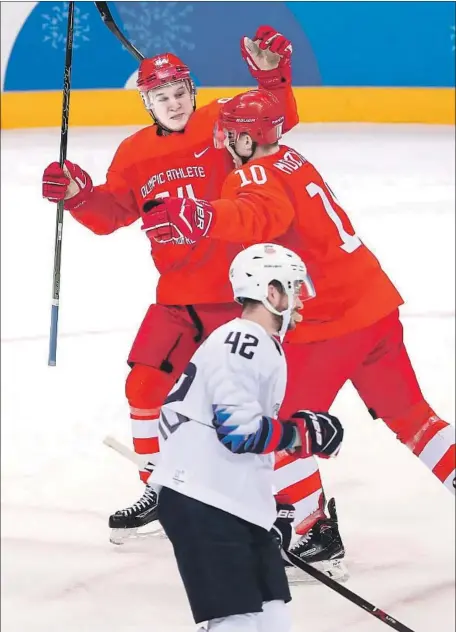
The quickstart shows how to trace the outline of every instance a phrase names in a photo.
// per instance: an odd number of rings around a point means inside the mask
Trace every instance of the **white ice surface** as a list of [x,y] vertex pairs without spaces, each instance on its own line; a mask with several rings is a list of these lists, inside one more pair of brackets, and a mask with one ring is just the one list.
[[[108,544],[107,515],[137,499],[141,491],[133,466],[101,445],[107,432],[129,442],[129,417],[123,394],[127,355],[133,336],[154,294],[156,274],[149,260],[148,245],[137,224],[106,238],[97,237],[66,216],[64,228],[60,320],[57,368],[47,368],[47,357],[55,219],[55,208],[41,199],[40,180],[43,167],[58,156],[59,130],[2,131],[1,191],[2,445],[2,631],[8,632],[195,632],[168,542],[156,539],[118,548]],[[303,125],[286,139],[319,167],[350,214],[360,236],[371,246],[408,301],[402,311],[407,345],[426,396],[443,418],[454,421],[455,387],[455,153],[454,128],[437,126]],[[380,422],[373,422],[351,387],[344,388],[333,408],[346,423],[346,443],[338,460],[321,464],[328,491],[336,496],[353,589],[418,632],[449,632],[454,630],[454,499],[407,450],[397,443]],[[294,589],[294,632],[379,632],[387,627],[321,585]],[[117,145],[131,129],[70,129],[68,157],[84,166],[100,183]]]

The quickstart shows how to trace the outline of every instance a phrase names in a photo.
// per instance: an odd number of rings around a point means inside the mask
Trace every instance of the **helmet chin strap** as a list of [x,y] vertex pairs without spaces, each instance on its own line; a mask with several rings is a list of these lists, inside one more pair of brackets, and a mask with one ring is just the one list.
[[229,141],[227,138],[225,141],[225,146],[231,155],[233,159],[234,164],[237,169],[246,164],[247,164],[254,154],[258,145],[256,141],[252,141],[252,150],[249,156],[242,156],[236,152],[235,147],[235,141]]
[[249,156],[239,156],[243,166],[244,165],[248,163],[248,162],[252,157],[255,153],[257,147],[257,143],[258,142],[254,141],[252,143],[252,150]]
[[[261,302],[267,310],[271,313],[278,316],[282,318],[282,323],[278,333],[281,343],[282,343],[287,332],[291,320],[292,308],[289,307],[285,310],[281,312],[274,308],[268,300],[269,299],[265,299]],[[287,293],[289,305],[293,304],[292,303],[292,297]]]
[[244,164],[242,161],[241,157],[236,153],[233,146],[227,141],[226,140],[225,145],[225,146],[228,151],[232,157],[233,161],[234,167],[238,169],[239,168]]

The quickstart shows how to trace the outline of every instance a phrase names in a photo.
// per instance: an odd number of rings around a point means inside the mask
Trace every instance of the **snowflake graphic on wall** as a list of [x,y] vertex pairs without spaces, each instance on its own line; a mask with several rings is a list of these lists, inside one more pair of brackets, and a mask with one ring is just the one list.
[[455,43],[456,37],[456,28],[454,24],[451,28],[452,33],[451,35],[452,47],[452,51],[455,51],[456,49]]
[[195,46],[191,36],[192,28],[188,21],[188,17],[193,11],[193,5],[182,2],[169,2],[157,1],[131,2],[116,2],[116,7],[122,20],[126,35],[132,42],[146,57],[150,57],[158,53],[167,51],[176,53],[187,50],[193,50]]
[[[44,35],[43,41],[48,43],[55,49],[65,50],[69,2],[61,2],[58,4],[50,6],[46,13],[42,14],[43,21],[42,28]],[[91,28],[87,22],[90,13],[83,13],[79,7],[75,5],[74,17],[73,48],[78,48],[80,44],[89,40],[88,34]]]

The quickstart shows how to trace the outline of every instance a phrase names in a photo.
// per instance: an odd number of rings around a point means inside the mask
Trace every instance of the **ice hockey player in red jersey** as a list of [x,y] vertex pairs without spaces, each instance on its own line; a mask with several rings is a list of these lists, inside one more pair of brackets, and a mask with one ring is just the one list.
[[[305,261],[316,288],[316,297],[303,312],[303,319],[285,345],[288,367],[288,388],[279,416],[286,418],[296,409],[328,410],[345,382],[351,380],[374,419],[381,418],[396,435],[433,473],[454,494],[455,466],[455,429],[435,413],[422,394],[404,344],[398,309],[403,300],[375,257],[356,234],[348,218],[319,172],[296,149],[278,144],[282,134],[283,108],[273,94],[256,90],[234,98],[221,108],[216,136],[217,145],[227,148],[238,166],[226,179],[220,197],[211,201],[170,199],[149,203],[143,226],[152,241],[181,243],[182,239],[200,241],[223,240],[236,244],[271,241],[292,249]],[[296,490],[286,477],[296,464],[289,455],[279,459],[275,485],[286,490],[301,519],[306,517],[305,501],[292,496]],[[305,536],[296,546],[295,552],[304,556],[309,549]],[[312,458],[309,462],[309,477],[315,477],[316,466]],[[321,484],[318,476],[318,483],[313,491],[319,494]],[[320,515],[318,511],[308,519],[315,521]],[[310,521],[304,521],[305,534]]]
[[[148,200],[169,197],[218,198],[223,181],[232,169],[232,160],[229,154],[215,150],[213,143],[213,131],[221,104],[217,101],[196,110],[195,91],[188,67],[173,54],[164,54],[143,61],[139,69],[138,89],[155,123],[137,132],[121,143],[108,170],[106,184],[94,186],[89,174],[81,167],[67,160],[63,172],[57,162],[47,166],[43,176],[43,196],[52,201],[65,200],[65,207],[76,220],[98,235],[105,235],[144,217],[143,206]],[[131,369],[126,382],[126,394],[130,407],[135,450],[142,455],[155,454],[158,449],[158,414],[164,398],[198,346],[217,327],[239,314],[239,306],[233,303],[227,276],[230,263],[241,249],[241,245],[210,239],[195,244],[183,241],[179,248],[172,244],[152,244],[152,257],[160,276],[157,289],[157,303],[150,307],[138,332],[128,359]],[[271,27],[265,26],[259,28],[253,39],[242,38],[240,51],[259,85],[272,91],[283,106],[285,114],[284,131],[291,128],[299,121],[291,86],[291,42]],[[134,505],[111,516],[109,525],[118,531],[116,537],[125,537],[156,516],[156,494],[150,486],[146,486],[143,497]],[[140,473],[143,481],[147,480],[149,473],[146,469]],[[303,478],[296,469],[294,475],[297,483]]]

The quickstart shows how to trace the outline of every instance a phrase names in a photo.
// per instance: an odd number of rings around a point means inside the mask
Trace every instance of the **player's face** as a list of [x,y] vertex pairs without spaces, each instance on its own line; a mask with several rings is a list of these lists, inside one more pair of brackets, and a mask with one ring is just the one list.
[[303,307],[303,303],[300,296],[295,297],[294,308],[292,312],[288,329],[291,330],[295,329],[297,323],[301,322],[303,319],[302,315],[300,311]]
[[[303,308],[303,302],[300,296],[301,288],[301,284],[297,285],[295,293],[293,297],[293,305],[288,326],[288,330],[292,330],[295,329],[297,323],[301,322],[303,318],[299,311]],[[268,300],[277,311],[282,312],[288,309],[289,305],[289,300],[288,296],[285,292],[281,292],[273,286],[269,286],[269,295]]]
[[[268,299],[272,306],[279,312],[283,312],[289,308],[289,300],[288,295],[284,292],[279,291],[276,287],[271,285],[269,288],[269,294]],[[296,292],[293,298],[293,307],[291,312],[290,321],[288,326],[288,330],[292,330],[295,329],[297,323],[302,322],[302,316],[299,312],[303,307],[303,303],[300,297],[300,286],[296,288]],[[276,315],[278,327],[280,330],[281,322],[281,317],[277,316]]]
[[192,95],[186,82],[182,81],[151,90],[148,94],[151,106],[155,119],[166,128],[172,131],[180,131],[184,129],[193,111]]

